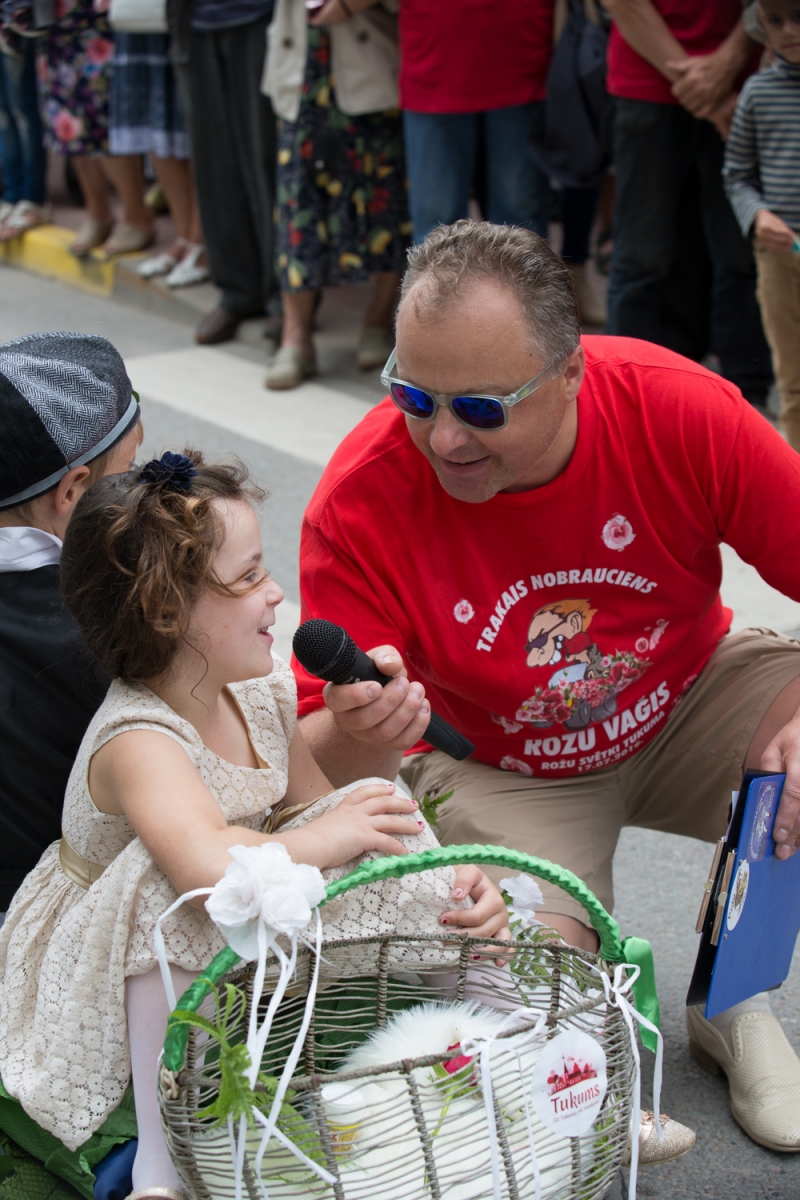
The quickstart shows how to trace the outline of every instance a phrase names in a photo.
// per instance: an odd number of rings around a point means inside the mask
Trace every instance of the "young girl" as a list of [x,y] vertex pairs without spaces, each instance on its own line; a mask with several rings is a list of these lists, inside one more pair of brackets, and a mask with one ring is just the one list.
[[[281,840],[294,860],[323,868],[328,880],[351,870],[360,855],[403,854],[437,844],[414,802],[380,779],[333,792],[295,728],[295,691],[291,671],[271,653],[271,629],[283,592],[264,570],[259,526],[251,504],[264,498],[240,465],[206,463],[199,453],[150,462],[143,470],[103,479],[81,500],[68,531],[62,559],[62,583],[67,603],[82,627],[88,649],[115,680],[84,738],[66,790],[62,840],[49,848],[16,895],[0,937],[0,1072],[5,1087],[35,1120],[72,1149],[82,1144],[119,1102],[132,1076],[139,1134],[132,1197],[175,1197],[181,1185],[163,1142],[156,1100],[157,1061],[168,1008],[152,948],[154,923],[180,893],[216,883],[227,869],[230,846]],[[437,931],[438,921],[477,936],[507,936],[507,914],[499,892],[476,866],[434,871],[373,886],[365,900],[345,896],[321,910],[328,938]],[[163,924],[167,950],[178,996],[225,943],[198,898]]]

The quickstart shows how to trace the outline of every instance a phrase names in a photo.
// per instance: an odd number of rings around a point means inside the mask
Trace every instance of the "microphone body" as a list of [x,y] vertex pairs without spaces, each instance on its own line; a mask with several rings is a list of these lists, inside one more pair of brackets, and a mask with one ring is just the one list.
[[[309,673],[337,685],[345,685],[368,680],[384,686],[394,678],[380,672],[374,661],[356,645],[343,628],[328,621],[312,619],[302,623],[294,635],[293,650],[298,660]],[[431,745],[457,760],[463,760],[473,753],[475,746],[445,720],[431,710],[430,721],[422,737]]]

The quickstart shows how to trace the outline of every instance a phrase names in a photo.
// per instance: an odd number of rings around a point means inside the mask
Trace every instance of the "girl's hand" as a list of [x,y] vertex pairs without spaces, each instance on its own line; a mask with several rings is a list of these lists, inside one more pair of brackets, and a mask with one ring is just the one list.
[[[453,891],[453,900],[461,900],[468,896],[475,902],[473,908],[445,912],[440,919],[441,924],[457,932],[474,937],[488,937],[511,940],[511,934],[508,924],[508,911],[498,888],[478,866],[466,865],[458,868]],[[498,965],[504,965],[505,959],[498,959]]]
[[405,855],[409,850],[392,835],[418,835],[425,827],[419,815],[417,802],[396,791],[393,783],[364,785],[352,791],[332,810],[301,828],[278,835],[295,861],[310,863],[322,869],[339,866],[368,851],[389,855]]

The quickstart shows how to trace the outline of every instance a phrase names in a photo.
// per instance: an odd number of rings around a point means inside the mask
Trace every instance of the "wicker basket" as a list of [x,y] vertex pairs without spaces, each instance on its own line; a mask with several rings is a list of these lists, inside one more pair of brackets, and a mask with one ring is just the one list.
[[[334,1182],[327,1184],[276,1141],[270,1142],[257,1173],[258,1129],[243,1138],[243,1186],[247,1199],[389,1200],[481,1200],[501,1195],[509,1200],[598,1200],[607,1193],[619,1169],[628,1140],[638,1059],[629,1022],[602,983],[630,956],[620,941],[618,926],[579,879],[551,863],[497,847],[466,846],[372,861],[327,888],[327,899],[377,879],[463,862],[499,865],[558,883],[583,905],[601,940],[598,957],[548,940],[541,930],[521,930],[513,942],[512,972],[520,1002],[547,1015],[538,1044],[521,1056],[512,1049],[527,1026],[518,1022],[496,1039],[490,1064],[497,1133],[494,1184],[489,1163],[488,1120],[480,1090],[467,1069],[451,1076],[441,1070],[453,1052],[346,1070],[341,1069],[347,1055],[411,1003],[463,1000],[471,971],[471,993],[490,1002],[500,974],[494,967],[491,946],[508,944],[443,935],[323,943],[320,982],[301,1058],[278,1125],[307,1156],[327,1169]],[[181,998],[170,1018],[160,1077],[159,1098],[167,1145],[191,1200],[233,1200],[237,1195],[228,1123],[218,1117],[231,1102],[231,1074],[224,1075],[220,1035],[232,1062],[243,1044],[252,999],[253,969],[227,948]],[[522,1116],[520,1082],[544,1044],[564,1030],[584,1031],[601,1044],[606,1056],[608,1086],[602,1106],[588,1134],[568,1138]],[[302,1024],[314,952],[303,947],[294,982],[276,1011],[254,1096],[270,1106],[270,1081],[279,1075]],[[376,1095],[376,1081],[388,1086],[383,1103],[371,1103],[368,1116],[332,1119],[326,1099],[333,1081]],[[397,953],[407,947],[414,973],[398,973]],[[438,950],[450,966],[430,966],[431,950]],[[269,1002],[268,985],[258,1008]],[[364,973],[364,960],[378,966]]]

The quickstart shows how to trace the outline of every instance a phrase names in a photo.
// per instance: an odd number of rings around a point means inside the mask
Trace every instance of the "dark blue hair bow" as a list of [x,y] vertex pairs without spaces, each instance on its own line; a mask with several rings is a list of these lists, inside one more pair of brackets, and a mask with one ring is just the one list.
[[179,491],[186,492],[191,489],[193,479],[197,473],[192,459],[184,455],[166,451],[159,460],[153,459],[144,466],[139,476],[139,481],[156,484],[166,484]]

